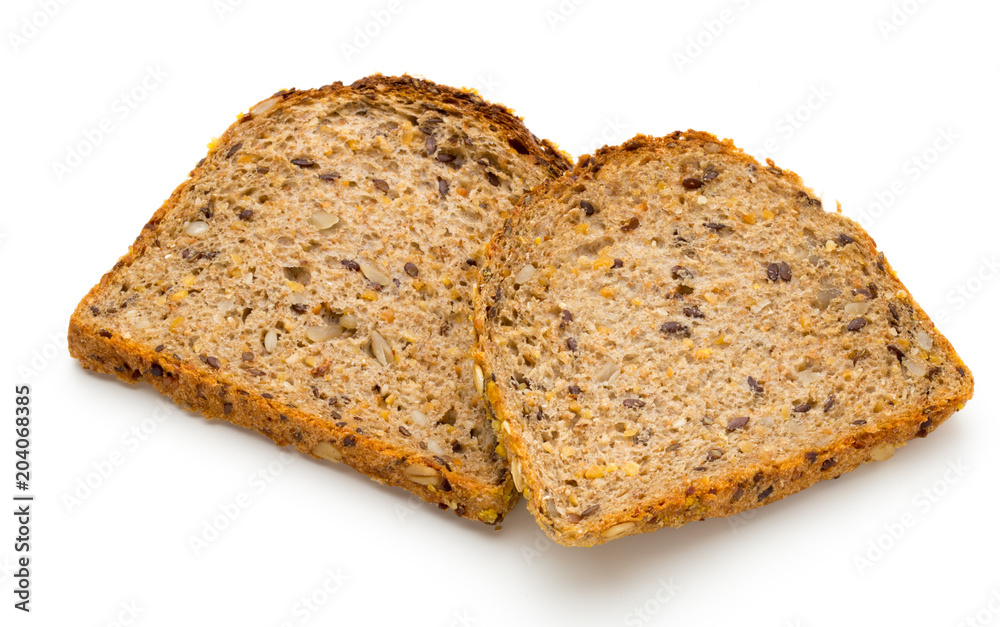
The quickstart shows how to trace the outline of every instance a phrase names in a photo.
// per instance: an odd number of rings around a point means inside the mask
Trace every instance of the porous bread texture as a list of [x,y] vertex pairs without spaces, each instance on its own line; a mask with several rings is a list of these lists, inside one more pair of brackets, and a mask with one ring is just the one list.
[[545,532],[561,544],[586,546],[707,517],[729,515],[777,500],[823,479],[834,478],[866,461],[887,459],[910,438],[925,436],[972,396],[974,378],[899,280],[863,228],[838,214],[829,213],[795,173],[755,161],[726,140],[692,130],[660,138],[641,137],[583,158],[572,172],[533,191],[489,245],[477,296],[478,372],[518,489]]
[[187,408],[257,430],[281,445],[291,444],[303,452],[347,464],[381,482],[400,486],[461,516],[497,525],[517,499],[505,462],[496,454],[496,441],[472,383],[472,291],[485,242],[525,191],[571,166],[553,146],[531,135],[511,113],[470,93],[407,77],[372,76],[347,87],[338,83],[315,90],[280,92],[256,105],[229,128],[143,230],[129,252],[81,302],[70,322],[70,352],[89,368],[132,382],[146,381]]

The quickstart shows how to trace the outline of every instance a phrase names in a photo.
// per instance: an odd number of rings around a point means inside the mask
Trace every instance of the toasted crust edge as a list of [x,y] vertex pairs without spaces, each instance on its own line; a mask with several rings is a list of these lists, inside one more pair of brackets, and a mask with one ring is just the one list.
[[[455,512],[458,516],[498,526],[520,498],[508,473],[501,485],[491,485],[454,472],[442,464],[430,464],[444,477],[440,487],[449,486],[450,491],[412,482],[403,471],[411,464],[429,465],[427,460],[365,436],[357,435],[353,447],[342,446],[343,433],[318,418],[239,388],[224,375],[207,376],[204,369],[192,366],[121,337],[104,337],[109,332],[90,322],[87,315],[90,302],[148,249],[166,215],[179,201],[184,188],[202,169],[206,156],[153,215],[124,256],[86,293],[69,320],[68,341],[70,354],[88,369],[112,375],[130,384],[145,381],[183,407],[212,419],[221,419],[259,432],[282,446],[290,444],[302,452],[319,459],[312,451],[318,443],[337,441],[345,463],[379,483],[401,487],[438,506]],[[311,90],[282,90],[260,102],[280,97],[275,107],[286,107],[303,100],[339,94],[369,97],[391,90],[396,95],[427,100],[440,107],[454,107],[452,112],[474,117],[488,124],[494,122],[513,149],[523,155],[512,142],[516,141],[538,165],[543,165],[554,178],[572,166],[566,155],[547,140],[539,140],[504,106],[487,102],[473,93],[414,78],[374,75],[361,79],[348,87],[338,82]],[[230,126],[210,150],[209,156],[227,144],[237,128],[255,117],[252,113],[246,113]],[[162,377],[153,373],[154,364],[162,371]]]
[[[780,500],[823,480],[836,478],[871,459],[871,448],[891,443],[896,449],[916,437],[924,437],[962,407],[973,396],[974,378],[947,338],[939,332],[927,314],[918,304],[877,249],[874,239],[858,224],[838,212],[838,216],[864,236],[855,241],[864,245],[869,256],[884,264],[889,279],[908,295],[916,319],[920,320],[944,349],[949,360],[966,373],[962,380],[964,384],[956,395],[926,408],[920,413],[902,416],[863,437],[845,436],[820,450],[812,463],[803,457],[771,465],[755,464],[723,479],[694,481],[685,494],[667,494],[645,499],[626,510],[594,522],[585,520],[574,526],[549,519],[539,496],[540,478],[530,463],[520,463],[528,457],[526,445],[518,430],[508,430],[506,422],[516,414],[505,403],[495,382],[496,377],[486,358],[484,297],[478,285],[475,295],[476,362],[482,370],[484,379],[483,397],[500,442],[506,450],[514,473],[522,484],[529,509],[547,536],[563,546],[595,546],[618,538],[713,517],[729,516]],[[573,170],[556,180],[539,185],[519,203],[507,224],[487,243],[484,270],[490,268],[507,243],[505,234],[513,222],[529,218],[534,199],[548,193],[556,194],[582,177],[596,174],[605,164],[620,159],[623,154],[639,150],[654,151],[680,141],[718,144],[720,153],[767,171],[809,191],[799,176],[790,170],[777,168],[769,158],[764,166],[727,139],[720,139],[707,132],[687,130],[660,137],[638,135],[619,146],[600,148],[593,156],[583,155]],[[822,460],[834,460],[823,470]]]
[[464,109],[466,113],[475,115],[498,124],[505,134],[509,144],[516,152],[534,159],[537,164],[544,165],[555,179],[572,168],[573,164],[570,158],[550,140],[538,138],[527,129],[522,120],[504,105],[486,101],[474,91],[441,85],[426,80],[405,75],[398,77],[376,74],[358,80],[351,85],[351,89],[368,94],[376,94],[391,89],[398,93],[428,99],[435,98],[442,104]]

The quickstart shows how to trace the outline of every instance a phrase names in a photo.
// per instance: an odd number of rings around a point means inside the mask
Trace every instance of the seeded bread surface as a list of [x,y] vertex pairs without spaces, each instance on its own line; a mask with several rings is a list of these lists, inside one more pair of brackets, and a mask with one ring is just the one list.
[[518,498],[471,379],[473,336],[471,320],[473,285],[486,241],[525,190],[571,167],[555,146],[532,135],[512,113],[471,93],[408,77],[371,76],[348,86],[337,84],[306,91],[286,90],[257,104],[230,127],[148,223],[127,253],[82,301],[70,320],[69,351],[86,367],[131,382],[145,381],[186,408],[247,427],[303,452],[347,464],[383,483],[400,486],[461,516],[497,525]]
[[689,130],[661,138],[640,137],[582,158],[573,171],[534,190],[488,246],[476,303],[477,377],[519,490],[545,532],[561,544],[585,546],[704,518],[729,515],[781,499],[823,479],[834,478],[864,462],[889,459],[896,448],[935,429],[973,395],[973,378],[946,338],[937,331],[860,225],[828,211],[795,173],[753,160],[729,141]]

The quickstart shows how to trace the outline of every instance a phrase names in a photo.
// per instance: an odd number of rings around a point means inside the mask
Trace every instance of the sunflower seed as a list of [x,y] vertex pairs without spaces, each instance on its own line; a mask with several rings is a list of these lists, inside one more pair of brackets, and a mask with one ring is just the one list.
[[389,361],[393,360],[393,354],[391,346],[388,343],[376,330],[372,329],[371,334],[371,347],[373,355],[379,362],[382,366],[387,366]]
[[320,342],[339,337],[344,330],[338,325],[333,325],[309,326],[306,330],[306,335],[309,340],[313,342]]
[[210,229],[209,226],[206,222],[200,221],[194,221],[185,226],[185,233],[190,236],[194,237],[200,235]]
[[531,279],[536,272],[536,268],[530,263],[521,268],[514,278],[514,283],[518,285],[525,283]]
[[272,329],[269,329],[265,334],[263,341],[263,345],[266,352],[271,353],[274,351],[278,337],[276,332]]
[[339,217],[334,214],[322,211],[314,213],[308,221],[319,230],[324,230],[332,227],[339,222]]
[[383,271],[372,263],[362,260],[358,264],[360,270],[365,277],[371,281],[384,287],[389,286],[392,282],[390,277]]

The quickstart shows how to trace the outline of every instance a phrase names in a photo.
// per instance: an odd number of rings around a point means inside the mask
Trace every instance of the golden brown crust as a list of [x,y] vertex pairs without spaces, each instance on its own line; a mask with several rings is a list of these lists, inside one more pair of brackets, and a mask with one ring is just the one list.
[[358,80],[350,87],[362,93],[380,93],[390,88],[395,94],[416,99],[437,101],[444,112],[451,113],[456,109],[462,113],[495,123],[502,130],[510,146],[519,153],[546,167],[554,178],[571,169],[573,164],[564,153],[549,140],[536,137],[524,126],[523,121],[503,105],[487,102],[473,91],[455,88],[408,76],[392,77],[374,75]]
[[[379,482],[406,488],[425,500],[454,511],[457,515],[493,525],[498,524],[519,498],[508,475],[495,482],[482,481],[437,462],[431,464],[444,479],[437,486],[416,484],[403,472],[411,464],[427,465],[429,461],[368,436],[351,434],[294,407],[286,407],[251,390],[242,389],[223,374],[216,374],[112,333],[95,323],[89,309],[101,292],[119,280],[120,274],[147,251],[157,234],[157,227],[177,204],[189,182],[204,165],[204,158],[150,219],[128,251],[83,298],[71,318],[68,335],[70,353],[86,368],[113,375],[131,384],[144,380],[179,404],[212,419],[222,419],[255,430],[283,446],[290,444],[310,456],[317,443],[336,440],[345,463]],[[391,90],[393,97],[418,99],[459,115],[472,116],[484,124],[497,126],[513,148],[547,169],[554,177],[570,167],[568,159],[549,142],[535,138],[507,108],[486,102],[474,94],[414,78],[375,75],[358,81],[350,87],[337,83],[309,91],[283,90],[270,97],[281,99],[274,107],[287,106],[306,99],[328,97],[333,93],[370,95]],[[254,121],[253,108],[226,131],[208,155],[227,145],[240,126]],[[347,437],[354,444],[344,447]]]
[[[974,378],[953,347],[909,294],[876,246],[875,241],[857,224],[841,215],[857,242],[865,247],[868,257],[879,261],[898,290],[905,292],[917,319],[943,348],[949,362],[956,364],[961,377],[957,394],[925,407],[922,412],[881,423],[876,431],[842,437],[806,455],[769,465],[749,465],[723,479],[692,479],[685,494],[656,495],[637,501],[631,509],[592,523],[589,519],[570,525],[563,518],[557,523],[545,514],[540,479],[530,465],[520,465],[514,472],[520,474],[528,506],[549,538],[568,546],[593,546],[617,538],[712,517],[728,516],[781,499],[825,479],[836,478],[871,459],[873,447],[888,444],[899,446],[914,438],[926,436],[973,397]],[[557,198],[574,185],[596,177],[607,164],[625,160],[628,152],[661,150],[682,142],[718,144],[720,153],[759,169],[762,176],[772,177],[764,183],[805,188],[799,176],[792,171],[778,168],[769,159],[764,166],[729,141],[704,132],[689,130],[657,138],[639,135],[617,147],[602,147],[593,156],[583,155],[573,170],[557,180],[543,182],[519,203],[513,216],[487,245],[484,273],[515,244],[506,237],[515,221],[533,219],[529,214],[537,205],[534,201],[541,197]],[[479,339],[475,359],[482,370],[485,382],[483,396],[500,441],[513,465],[530,454],[520,430],[505,428],[516,419],[517,413],[506,404],[491,365],[487,360],[485,299],[481,289],[476,289],[474,325]]]
[[[104,338],[101,328],[86,323],[86,310],[78,308],[72,317],[68,337],[71,355],[88,369],[113,375],[130,384],[146,382],[188,410],[200,413],[210,419],[221,419],[256,431],[272,439],[280,446],[292,445],[301,452],[311,455],[314,447],[322,441],[343,441],[344,433],[326,421],[234,385],[223,375],[206,376],[203,368],[196,367],[130,340],[113,335]],[[377,439],[357,436],[355,446],[341,448],[344,463],[382,483],[406,488],[427,501],[444,505],[461,516],[478,519],[488,524],[499,524],[507,510],[498,510],[499,506],[517,501],[510,481],[495,486],[475,481],[442,465],[437,469],[450,485],[451,490],[415,484],[403,472],[412,463],[427,464],[424,458],[385,445]],[[495,512],[495,518],[485,513]]]

